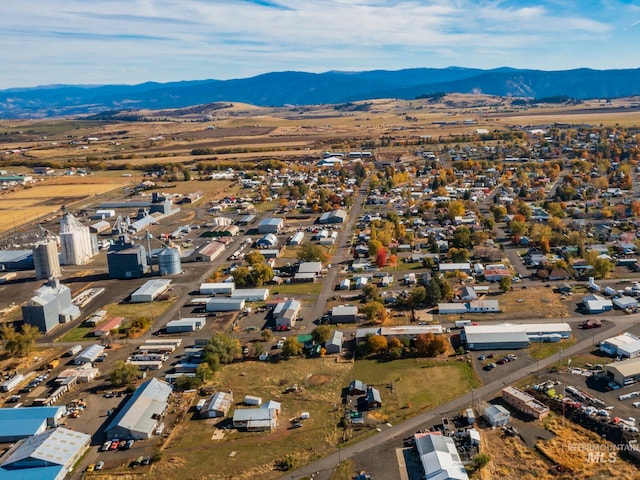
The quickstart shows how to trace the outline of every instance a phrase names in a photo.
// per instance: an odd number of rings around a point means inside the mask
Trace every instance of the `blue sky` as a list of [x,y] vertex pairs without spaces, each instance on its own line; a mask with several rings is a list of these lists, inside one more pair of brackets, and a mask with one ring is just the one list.
[[334,70],[359,70],[457,66],[483,68],[509,67],[555,70],[585,67],[600,69],[640,67],[640,0],[542,0],[535,2],[515,0],[109,0],[5,0],[0,3],[0,45],[3,63],[0,88],[56,84],[129,84],[153,81],[241,78],[272,71],[293,70],[315,72]]

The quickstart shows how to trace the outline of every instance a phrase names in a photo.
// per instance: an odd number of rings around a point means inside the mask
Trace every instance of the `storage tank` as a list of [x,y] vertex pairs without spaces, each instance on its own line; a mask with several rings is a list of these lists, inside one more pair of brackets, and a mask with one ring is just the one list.
[[57,245],[54,239],[37,242],[33,249],[33,253],[34,265],[36,273],[36,279],[42,279],[57,278],[61,277],[61,271]]
[[158,259],[159,271],[161,276],[172,275],[178,274],[182,272],[181,265],[180,252],[176,249],[166,247],[158,253]]

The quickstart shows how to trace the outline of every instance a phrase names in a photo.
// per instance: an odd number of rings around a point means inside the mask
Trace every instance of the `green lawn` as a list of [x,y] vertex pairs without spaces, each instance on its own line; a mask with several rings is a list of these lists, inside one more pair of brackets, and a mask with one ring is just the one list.
[[315,282],[313,283],[295,283],[278,285],[271,288],[271,295],[318,295],[322,288],[322,283]]
[[529,351],[531,358],[539,360],[549,357],[553,355],[558,355],[558,360],[560,360],[559,351],[568,348],[576,343],[576,337],[571,337],[571,338],[554,343],[534,343],[529,347]]
[[62,337],[57,340],[63,342],[90,341],[95,341],[96,337],[92,336],[91,333],[95,327],[78,326],[70,331]]

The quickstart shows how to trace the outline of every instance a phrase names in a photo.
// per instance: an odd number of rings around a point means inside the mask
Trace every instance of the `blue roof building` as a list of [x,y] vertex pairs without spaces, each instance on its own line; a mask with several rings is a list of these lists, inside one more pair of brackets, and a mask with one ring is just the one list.
[[58,418],[59,420],[65,411],[65,407],[40,407],[18,408],[0,408],[0,443],[11,443],[43,432],[49,427],[56,427]]

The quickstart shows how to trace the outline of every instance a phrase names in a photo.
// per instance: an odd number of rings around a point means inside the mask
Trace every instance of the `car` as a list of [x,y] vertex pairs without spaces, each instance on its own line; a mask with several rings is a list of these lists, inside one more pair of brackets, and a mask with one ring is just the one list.
[[249,348],[246,346],[244,346],[242,351],[243,355],[248,355],[249,353]]
[[109,391],[107,392],[103,395],[105,399],[106,398],[113,398],[115,395],[113,391]]
[[141,463],[141,465],[149,465],[151,462],[151,457],[147,456],[145,457],[144,457]]
[[276,345],[276,348],[280,349],[284,346],[284,342],[283,340],[279,340]]
[[111,450],[115,450],[118,448],[119,444],[119,439],[113,439],[109,448]]
[[490,363],[486,365],[482,368],[486,371],[489,371],[495,368],[496,364],[494,363]]
[[487,356],[488,359],[492,359],[494,358],[494,354],[493,353],[489,353]]
[[478,358],[479,361],[484,361],[486,357],[484,356],[486,355],[480,355]]
[[95,464],[91,464],[86,468],[86,472],[93,472],[95,468]]
[[132,439],[131,439],[127,441],[125,447],[126,449],[130,449],[133,445],[135,441]]
[[506,360],[503,358],[499,359],[496,363],[499,365],[502,365],[508,362],[508,360]]
[[300,422],[293,422],[291,426],[292,429],[300,428],[304,425]]
[[125,449],[127,444],[127,440],[120,440],[118,444],[118,448],[121,449]]
[[110,441],[105,441],[101,448],[101,451],[108,451],[110,449],[112,442]]
[[95,471],[99,471],[103,469],[104,467],[104,461],[101,461],[97,463],[94,468]]

